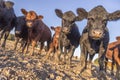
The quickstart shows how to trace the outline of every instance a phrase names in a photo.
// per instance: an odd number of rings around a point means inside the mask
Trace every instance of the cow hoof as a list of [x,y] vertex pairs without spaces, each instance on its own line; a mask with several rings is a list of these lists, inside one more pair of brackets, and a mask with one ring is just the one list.
[[3,43],[1,47],[4,49],[5,49],[5,45]]
[[105,72],[103,71],[99,71],[98,78],[99,76],[100,80],[107,80],[106,75],[105,77]]
[[114,76],[114,74],[115,73],[111,72],[111,75]]

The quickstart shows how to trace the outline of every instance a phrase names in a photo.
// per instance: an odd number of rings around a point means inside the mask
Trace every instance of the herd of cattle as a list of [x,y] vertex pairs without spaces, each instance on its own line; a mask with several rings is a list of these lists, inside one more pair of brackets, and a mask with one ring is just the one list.
[[[104,7],[100,5],[95,7],[91,10],[88,12],[84,9],[79,7],[76,11],[78,15],[77,16],[71,11],[63,12],[59,9],[55,9],[55,12],[58,17],[61,18],[61,26],[53,27],[52,25],[51,29],[55,32],[52,38],[51,31],[47,25],[42,21],[43,17],[42,15],[38,15],[35,11],[28,11],[24,9],[20,9],[23,14],[23,16],[17,16],[15,15],[13,7],[14,3],[10,1],[6,1],[2,0],[0,2],[0,32],[1,30],[0,37],[0,41],[3,36],[4,38],[3,42],[1,46],[5,49],[6,40],[10,32],[14,27],[15,29],[15,36],[16,38],[15,45],[14,49],[16,49],[17,44],[21,38],[22,42],[21,44],[22,48],[22,52],[27,54],[29,47],[30,43],[32,46],[32,51],[30,51],[30,55],[34,55],[34,49],[38,41],[39,42],[41,43],[40,51],[44,46],[44,42],[47,42],[47,47],[46,51],[47,53],[44,59],[44,60],[48,59],[52,51],[53,52],[54,52],[55,61],[57,62],[61,62],[66,64],[70,64],[71,62],[72,57],[76,48],[80,45],[81,52],[80,57],[80,65],[84,68],[82,68],[81,72],[85,70],[87,67],[87,63],[89,62],[89,66],[88,67],[91,67],[91,63],[93,58],[96,53],[98,53],[98,60],[100,72],[101,72],[105,69],[106,71],[106,67],[108,59],[112,60],[112,65],[116,64],[117,68],[117,72],[116,75],[118,76],[120,73],[120,36],[116,37],[117,41],[114,42],[109,44],[109,32],[107,26],[107,22],[110,21],[115,21],[119,19],[120,19],[120,10],[118,10],[112,13],[108,13]],[[81,35],[80,33],[77,24],[74,22],[84,20],[82,19],[87,19],[87,24],[83,30]],[[89,61],[86,60],[88,60],[89,57]]]

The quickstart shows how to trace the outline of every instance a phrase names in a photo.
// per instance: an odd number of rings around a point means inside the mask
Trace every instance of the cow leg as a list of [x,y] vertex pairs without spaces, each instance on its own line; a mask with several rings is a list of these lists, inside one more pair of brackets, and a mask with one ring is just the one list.
[[34,49],[36,45],[36,41],[32,41],[32,51],[30,53],[31,56],[35,55],[34,54]]
[[82,67],[81,71],[79,72],[82,73],[87,67],[87,59],[88,55],[85,45],[84,47],[82,43],[80,46],[81,50],[80,60],[80,64]]
[[22,52],[23,50],[25,55],[28,51],[28,47],[29,49],[30,42],[27,42],[25,52],[23,49]]
[[22,53],[23,53],[26,47],[27,46],[27,47],[29,47],[29,44],[28,46],[27,45],[27,43],[26,40],[24,44],[24,41],[22,41],[21,45],[22,49]]
[[14,50],[16,50],[18,42],[19,42],[19,38],[17,37],[15,37],[15,39]]
[[0,33],[0,42],[2,38],[5,31],[3,29]]
[[84,41],[83,42],[83,43],[87,49],[87,50],[91,56],[92,55],[95,54],[95,50],[92,49],[90,43],[88,39]]
[[89,63],[88,67],[91,71],[92,69],[92,61],[95,54],[91,55],[89,55]]
[[47,53],[44,59],[42,60],[45,61],[49,58],[49,57],[54,48],[52,46]]
[[41,42],[40,47],[39,53],[41,54],[42,50],[44,46],[44,42]]
[[67,55],[68,55],[67,64],[70,64],[75,50],[75,47],[73,46],[71,46],[70,50]]
[[120,80],[120,66],[116,61],[116,67],[117,71],[116,72],[116,76],[117,80]]
[[49,50],[51,41],[47,41],[47,47],[46,51],[48,51]]
[[87,69],[87,61],[88,53],[86,51],[84,62],[82,67],[80,73],[84,72],[85,69]]
[[114,57],[114,50],[112,56],[112,60],[111,71],[111,75],[114,75],[113,71],[115,62]]
[[104,45],[104,47],[102,42],[101,42],[99,50],[99,56],[98,54],[99,57],[98,58],[99,68],[100,66],[99,71],[99,77],[101,78],[102,76],[102,79],[106,80],[106,77],[104,71],[104,65],[105,55],[107,48],[108,47]]
[[86,52],[86,48],[83,43],[80,43],[81,54],[80,55],[80,64],[81,66],[85,65],[85,61],[87,50]]
[[55,63],[60,63],[60,56],[62,52],[63,46],[60,44],[62,44],[61,41],[62,43],[61,38],[61,34],[60,37],[58,40],[59,41],[58,44],[58,50],[56,51],[54,57],[55,55]]
[[107,72],[107,68],[108,62],[108,58],[105,57],[105,72]]
[[5,48],[7,38],[8,38],[10,32],[8,31],[5,32],[4,40],[2,44],[2,47]]

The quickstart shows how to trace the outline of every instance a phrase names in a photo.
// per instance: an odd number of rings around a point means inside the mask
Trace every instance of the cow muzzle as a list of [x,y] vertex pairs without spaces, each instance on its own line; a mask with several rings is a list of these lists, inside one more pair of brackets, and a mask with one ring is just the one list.
[[103,30],[95,29],[96,30],[92,30],[91,33],[91,37],[94,39],[101,39],[104,35]]
[[21,32],[22,31],[14,31],[16,32],[14,33],[19,35]]
[[26,23],[29,28],[33,27],[32,26],[32,22],[28,22]]
[[63,27],[62,30],[62,32],[66,33],[64,34],[69,34],[70,33],[70,29],[66,27]]

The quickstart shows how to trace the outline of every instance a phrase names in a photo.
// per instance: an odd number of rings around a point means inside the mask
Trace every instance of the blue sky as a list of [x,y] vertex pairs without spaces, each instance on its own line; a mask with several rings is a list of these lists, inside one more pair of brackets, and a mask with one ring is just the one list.
[[[57,17],[54,10],[57,8],[62,10],[64,12],[69,10],[73,11],[77,16],[76,11],[76,9],[81,7],[82,8],[87,9],[85,10],[89,11],[93,8],[98,5],[103,5],[107,11],[111,13],[112,12],[117,11],[115,10],[120,10],[120,0],[10,0],[13,1],[15,3],[14,8],[16,15],[19,16],[23,15],[20,10],[22,8],[23,8],[29,11],[29,10],[33,10],[36,11],[37,14],[42,15],[44,16],[44,20],[43,18],[44,23],[50,27],[51,26],[57,26],[61,25],[61,19]],[[107,23],[109,24],[107,25],[109,29],[110,35],[110,42],[115,41],[115,38],[116,36],[120,36],[120,20],[116,21],[112,21]],[[80,33],[81,33],[86,24],[86,20],[84,20],[80,22],[75,22],[78,24]],[[80,55],[80,50],[78,47],[75,52],[75,55]]]

